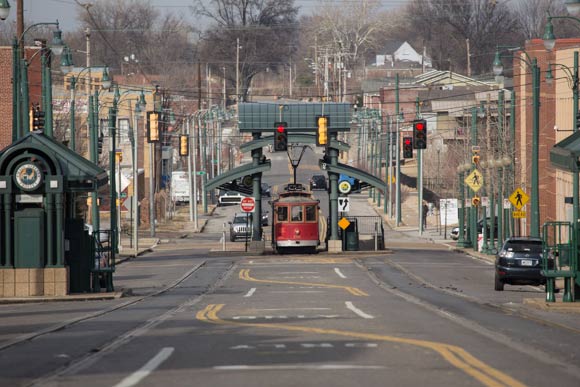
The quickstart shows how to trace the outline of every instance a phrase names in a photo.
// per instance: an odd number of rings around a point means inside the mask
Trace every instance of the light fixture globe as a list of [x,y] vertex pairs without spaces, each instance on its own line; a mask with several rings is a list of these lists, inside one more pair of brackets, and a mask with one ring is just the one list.
[[502,159],[502,163],[504,167],[511,165],[511,161],[510,157],[506,156],[505,155]]
[[0,0],[0,19],[2,20],[6,20],[8,17],[10,13],[10,5],[8,1],[9,0]]
[[553,32],[553,25],[550,17],[549,16],[547,22],[545,26],[545,31],[543,36],[544,46],[547,51],[552,51],[555,46],[556,42],[556,38]]
[[580,0],[567,0],[565,4],[567,9],[568,13],[573,14],[580,12]]
[[104,89],[110,89],[112,82],[109,76],[108,70],[106,66],[105,68],[104,66],[103,73],[101,80],[101,88]]
[[69,48],[65,46],[62,53],[61,58],[61,66],[60,66],[62,73],[66,75],[72,71],[74,67],[74,65],[72,62],[72,55]]
[[53,32],[53,39],[51,43],[51,49],[53,53],[59,56],[63,53],[64,49],[64,43],[62,39],[62,32],[59,28],[57,23],[57,28]]

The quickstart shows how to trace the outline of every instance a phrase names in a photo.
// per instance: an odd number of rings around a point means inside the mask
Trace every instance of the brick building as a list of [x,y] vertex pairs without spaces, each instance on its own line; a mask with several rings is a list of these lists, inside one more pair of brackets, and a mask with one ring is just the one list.
[[[0,122],[0,150],[4,148],[12,143],[12,126],[13,122],[12,111],[12,103],[13,99],[12,90],[12,67],[13,55],[11,46],[0,47],[0,115],[3,119]],[[29,95],[31,104],[41,103],[41,76],[40,55],[36,55],[29,64],[28,72],[29,84]],[[26,57],[31,58],[40,48],[38,47],[26,47]]]
[[[572,204],[565,204],[565,197],[572,197],[572,174],[553,168],[550,163],[549,154],[554,145],[570,135],[574,129],[572,80],[573,62],[573,51],[580,51],[580,39],[558,39],[556,46],[552,52],[546,52],[542,39],[535,39],[527,42],[525,50],[531,58],[536,58],[541,71],[540,88],[539,156],[539,188],[540,226],[547,221],[572,221]],[[533,110],[531,73],[529,68],[522,60],[514,59],[514,89],[516,93],[516,164],[517,168],[516,183],[528,193],[531,193],[531,159]],[[549,63],[557,64],[552,67],[554,82],[548,83],[545,78]],[[523,59],[528,59],[520,51]],[[561,65],[568,67],[566,70]]]

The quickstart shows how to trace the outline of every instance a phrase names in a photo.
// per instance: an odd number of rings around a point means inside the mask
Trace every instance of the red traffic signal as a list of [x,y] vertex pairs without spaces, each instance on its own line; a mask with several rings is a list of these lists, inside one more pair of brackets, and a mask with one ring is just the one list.
[[403,158],[407,159],[409,158],[413,158],[413,138],[411,137],[403,137]]
[[287,123],[285,122],[276,122],[275,127],[276,129],[274,133],[274,151],[286,151],[288,146],[288,142]]
[[426,149],[427,145],[427,127],[426,120],[415,120],[413,123],[413,145],[414,149]]

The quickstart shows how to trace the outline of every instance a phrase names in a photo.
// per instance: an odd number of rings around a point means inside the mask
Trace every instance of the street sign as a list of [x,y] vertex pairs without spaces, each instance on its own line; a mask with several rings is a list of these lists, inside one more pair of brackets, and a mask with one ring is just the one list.
[[509,198],[510,202],[519,210],[529,201],[529,197],[522,189],[518,188],[517,187]]
[[478,192],[481,188],[483,184],[483,175],[476,169],[474,169],[464,180],[467,185],[474,191],[472,192]]
[[481,205],[487,207],[489,206],[489,197],[485,196],[481,198]]
[[526,211],[513,211],[512,214],[513,218],[526,218]]
[[504,198],[503,201],[503,209],[509,209],[511,208],[511,204],[509,199]]
[[343,217],[338,223],[339,227],[341,227],[341,229],[346,230],[350,224],[350,221]]
[[349,212],[350,210],[350,201],[348,197],[339,197],[338,200],[338,207],[340,212]]
[[198,171],[197,170],[196,175],[204,175],[207,173],[204,171]]
[[[349,181],[344,180],[339,183],[338,188],[339,192],[343,194],[347,194],[350,193],[352,187]],[[339,199],[340,201],[340,198]]]
[[127,192],[121,192],[120,194],[120,198],[127,198],[128,194],[127,196]]
[[253,213],[255,210],[255,199],[252,197],[243,197],[240,203],[241,212],[242,211],[246,213]]

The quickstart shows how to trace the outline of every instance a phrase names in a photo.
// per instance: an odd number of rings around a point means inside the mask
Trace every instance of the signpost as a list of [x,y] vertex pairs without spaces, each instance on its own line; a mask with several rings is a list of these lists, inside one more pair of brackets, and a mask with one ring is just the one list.
[[240,203],[240,210],[248,214],[253,213],[255,210],[255,199],[252,197],[243,197]]
[[339,197],[338,199],[338,203],[339,211],[342,212],[349,212],[350,210],[350,201],[348,197]]
[[246,236],[245,241],[245,250],[247,253],[248,247],[248,238],[250,234],[248,230],[250,222],[250,213],[253,213],[255,210],[255,199],[252,197],[243,197],[240,203],[240,210],[246,213],[246,228],[245,232]]
[[472,192],[478,192],[481,188],[483,184],[483,175],[476,169],[474,169],[464,180],[467,185],[474,191]]

